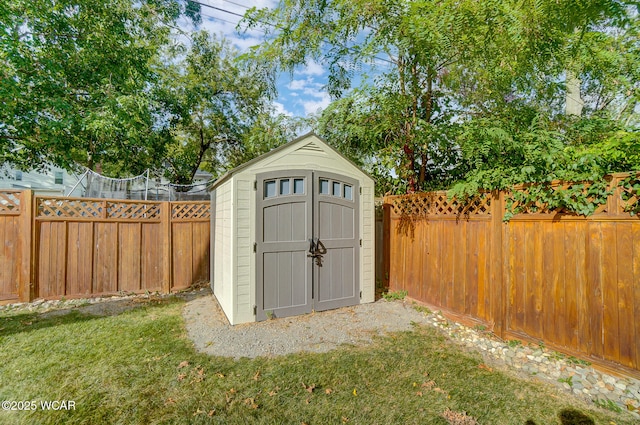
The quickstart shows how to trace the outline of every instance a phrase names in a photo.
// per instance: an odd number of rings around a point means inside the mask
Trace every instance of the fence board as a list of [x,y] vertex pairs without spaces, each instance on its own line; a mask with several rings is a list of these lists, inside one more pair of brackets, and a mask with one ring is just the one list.
[[616,223],[616,245],[617,258],[615,263],[617,267],[617,306],[612,306],[618,311],[619,347],[619,362],[627,366],[632,366],[634,362],[634,345],[637,343],[635,337],[635,327],[633,289],[633,227],[632,223]]
[[163,241],[161,237],[161,233],[159,229],[159,225],[154,223],[142,223],[142,234],[141,243],[143,255],[143,259],[141,267],[141,278],[142,286],[141,290],[149,291],[149,292],[162,290],[161,284],[163,275],[162,272],[162,245]]
[[588,319],[589,315],[586,301],[588,297],[586,290],[587,284],[584,278],[584,272],[586,252],[584,239],[586,224],[582,223],[569,222],[562,225],[563,233],[561,239],[555,242],[559,244],[562,243],[563,249],[559,251],[555,261],[554,268],[560,275],[563,281],[559,285],[556,300],[560,313],[558,317],[558,341],[562,346],[578,350],[578,335],[581,328],[589,328]]
[[588,266],[587,271],[587,281],[591,283],[588,288],[588,294],[586,299],[589,303],[589,326],[584,331],[584,338],[587,343],[589,348],[589,352],[598,357],[602,358],[603,352],[602,340],[603,320],[602,273],[602,240],[601,223],[594,223],[589,226],[588,243],[589,253],[587,259]]
[[635,342],[633,345],[635,353],[634,362],[634,367],[640,369],[640,321],[637,319],[640,318],[640,236],[640,223],[633,223],[633,261],[631,266],[633,270],[634,281],[633,294],[633,312],[635,320],[632,322],[635,330]]
[[118,229],[119,238],[118,243],[119,248],[118,253],[118,290],[128,292],[135,292],[141,290],[141,251],[140,247],[141,241],[141,223],[118,223]]
[[3,241],[2,250],[2,258],[0,258],[0,299],[12,299],[18,297],[18,287],[17,285],[19,277],[19,250],[18,221],[16,216],[4,215],[0,215],[0,241]]
[[[390,290],[406,289],[412,297],[453,313],[494,324],[497,335],[543,342],[557,349],[564,349],[572,355],[580,354],[592,360],[613,363],[640,371],[640,273],[640,220],[613,206],[637,201],[608,201],[608,207],[587,218],[548,210],[545,206],[540,206],[539,212],[517,215],[507,223],[501,223],[505,193],[493,193],[478,214],[472,214],[453,217],[463,207],[454,200],[445,200],[439,192],[428,194],[385,198],[385,211],[389,211],[388,227],[389,273]],[[414,239],[408,236],[410,228],[416,231]],[[621,196],[622,190],[615,190],[611,196]]]
[[603,332],[603,357],[618,361],[620,356],[620,350],[618,312],[617,308],[618,304],[617,271],[615,264],[617,257],[617,246],[616,239],[615,224],[609,223],[601,223],[602,237],[602,283],[603,305],[603,323],[604,327]]
[[67,283],[67,294],[72,295],[89,295],[92,291],[92,284],[93,278],[92,274],[93,268],[93,223],[73,222],[68,224],[68,238]]

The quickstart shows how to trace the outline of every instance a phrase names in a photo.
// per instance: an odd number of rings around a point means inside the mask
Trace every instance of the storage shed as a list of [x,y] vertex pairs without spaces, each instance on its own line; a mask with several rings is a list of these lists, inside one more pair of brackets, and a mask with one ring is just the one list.
[[372,178],[314,134],[310,133],[279,147],[228,172],[211,185],[212,218],[211,231],[211,284],[213,292],[231,324],[259,321],[274,317],[285,317],[374,301],[375,280],[374,253],[375,240],[374,183]]

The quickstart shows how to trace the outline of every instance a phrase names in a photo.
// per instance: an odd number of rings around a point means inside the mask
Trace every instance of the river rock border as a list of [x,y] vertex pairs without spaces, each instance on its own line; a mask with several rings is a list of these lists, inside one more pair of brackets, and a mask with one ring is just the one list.
[[623,378],[610,375],[591,367],[589,363],[557,352],[540,345],[527,344],[518,340],[504,341],[479,326],[471,328],[445,318],[441,312],[430,314],[429,323],[443,332],[453,340],[468,348],[480,351],[487,363],[495,367],[508,370],[552,384],[606,409],[618,411],[625,410],[640,419],[640,380],[629,377]]

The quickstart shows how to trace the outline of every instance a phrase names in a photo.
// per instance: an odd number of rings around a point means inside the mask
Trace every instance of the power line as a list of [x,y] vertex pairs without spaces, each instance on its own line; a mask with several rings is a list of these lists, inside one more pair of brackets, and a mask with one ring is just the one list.
[[[242,18],[246,17],[244,15],[219,7],[215,6],[199,1],[193,0],[189,0],[195,3],[216,10],[236,16]],[[345,48],[350,51],[355,51],[356,49],[352,47],[331,42],[324,38],[324,41],[330,44]],[[390,64],[394,64],[393,61],[388,59],[379,57],[374,55],[369,57]],[[258,21],[259,23],[273,27],[277,29],[277,26],[271,23],[262,21]],[[222,0],[229,3],[237,5],[248,9],[248,7],[238,4],[229,0]],[[214,16],[204,15],[215,19],[217,19]],[[231,23],[231,22],[220,19],[222,21]],[[263,32],[265,35],[266,33],[264,30]],[[236,25],[238,25],[239,21]]]

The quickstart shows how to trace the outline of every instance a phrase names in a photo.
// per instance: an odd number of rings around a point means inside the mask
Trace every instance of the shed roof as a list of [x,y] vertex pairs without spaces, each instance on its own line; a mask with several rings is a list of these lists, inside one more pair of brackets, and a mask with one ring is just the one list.
[[331,146],[324,140],[318,136],[313,132],[309,132],[264,154],[250,160],[230,170],[208,186],[208,190],[213,190],[233,176],[235,174],[249,167],[297,144],[304,145],[305,140],[313,137],[319,141],[322,145],[348,162],[363,174],[372,180],[376,180],[371,175],[364,171],[356,164],[337,150]]

